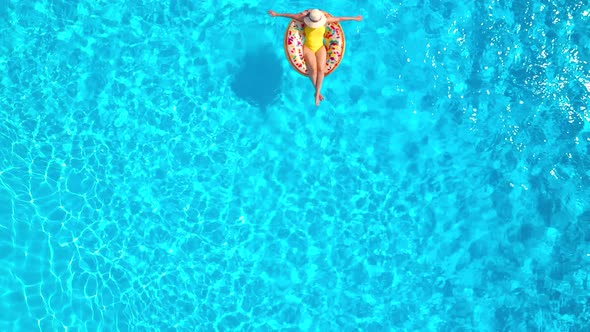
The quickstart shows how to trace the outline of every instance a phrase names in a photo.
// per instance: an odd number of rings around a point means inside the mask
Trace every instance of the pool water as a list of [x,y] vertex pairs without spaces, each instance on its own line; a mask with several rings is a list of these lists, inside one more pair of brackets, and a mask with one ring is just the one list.
[[[295,1],[225,0],[187,1],[27,1],[1,0],[0,5],[0,195],[0,331],[587,331],[590,327],[590,64],[590,5],[585,1]],[[337,16],[364,15],[361,22],[342,22],[348,47],[342,65],[324,81],[325,102],[315,107],[311,82],[291,69],[283,53],[282,36],[289,20],[269,17],[265,11],[294,12],[317,6]]]

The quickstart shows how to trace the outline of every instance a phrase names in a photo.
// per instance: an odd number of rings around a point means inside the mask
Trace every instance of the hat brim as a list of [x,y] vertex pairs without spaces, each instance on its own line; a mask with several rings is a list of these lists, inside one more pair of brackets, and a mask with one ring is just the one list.
[[316,22],[311,21],[307,15],[304,19],[304,21],[305,25],[311,28],[318,28],[326,25],[327,19],[325,14],[323,14],[322,18],[320,21]]

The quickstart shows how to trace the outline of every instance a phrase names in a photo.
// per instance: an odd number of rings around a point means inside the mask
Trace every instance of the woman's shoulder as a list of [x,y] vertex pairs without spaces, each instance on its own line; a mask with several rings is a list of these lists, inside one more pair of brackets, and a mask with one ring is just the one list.
[[319,29],[326,29],[328,26],[328,24],[323,25],[319,27],[314,28],[307,26],[309,25],[303,24],[303,28],[306,29],[312,29],[310,30]]

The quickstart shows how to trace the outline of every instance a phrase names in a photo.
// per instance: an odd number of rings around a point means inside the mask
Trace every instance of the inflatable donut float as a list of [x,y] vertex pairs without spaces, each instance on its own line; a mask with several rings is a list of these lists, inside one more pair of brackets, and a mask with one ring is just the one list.
[[[301,74],[307,76],[308,74],[307,67],[303,55],[303,46],[305,34],[304,29],[305,26],[303,22],[292,20],[287,27],[284,39],[284,51],[289,62],[294,69]],[[326,31],[324,35],[324,45],[327,51],[326,64],[326,76],[335,70],[339,65],[344,55],[346,46],[344,33],[340,23],[330,23],[326,25]],[[327,18],[331,16],[328,12],[324,12]]]

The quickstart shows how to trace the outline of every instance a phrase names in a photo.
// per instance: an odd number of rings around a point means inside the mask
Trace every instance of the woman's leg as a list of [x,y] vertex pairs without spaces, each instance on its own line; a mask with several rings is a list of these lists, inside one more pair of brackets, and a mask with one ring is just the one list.
[[308,75],[310,78],[315,89],[316,86],[317,76],[317,65],[316,54],[310,49],[306,46],[303,46],[303,52],[304,60],[305,60],[308,71]]
[[315,55],[317,60],[317,67],[316,82],[315,86],[316,90],[316,105],[319,105],[319,102],[324,99],[321,93],[321,89],[326,69],[326,62],[327,52],[325,47],[321,47],[320,49],[316,51]]

